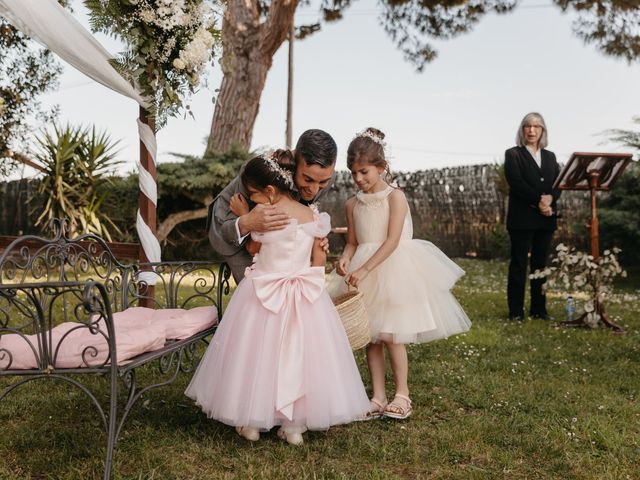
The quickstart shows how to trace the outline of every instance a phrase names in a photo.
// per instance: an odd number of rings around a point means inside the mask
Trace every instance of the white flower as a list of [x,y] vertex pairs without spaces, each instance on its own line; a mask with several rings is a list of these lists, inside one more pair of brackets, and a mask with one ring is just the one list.
[[597,328],[599,325],[600,316],[598,313],[592,312],[586,315],[585,319],[585,323],[591,328]]
[[182,70],[185,69],[186,65],[182,59],[178,58],[175,58],[172,63],[174,67],[178,70]]
[[143,22],[147,23],[151,23],[155,21],[156,17],[155,13],[152,9],[144,8],[139,14],[140,17]]

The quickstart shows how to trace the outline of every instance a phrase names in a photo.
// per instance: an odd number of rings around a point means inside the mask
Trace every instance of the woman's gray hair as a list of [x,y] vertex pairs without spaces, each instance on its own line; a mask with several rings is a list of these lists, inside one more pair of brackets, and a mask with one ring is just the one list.
[[521,122],[516,135],[516,145],[522,147],[526,146],[526,143],[523,131],[524,127],[530,123],[535,120],[542,125],[543,129],[542,134],[538,143],[538,148],[542,149],[546,148],[548,144],[548,140],[547,129],[546,124],[541,114],[536,112],[530,112],[524,116]]

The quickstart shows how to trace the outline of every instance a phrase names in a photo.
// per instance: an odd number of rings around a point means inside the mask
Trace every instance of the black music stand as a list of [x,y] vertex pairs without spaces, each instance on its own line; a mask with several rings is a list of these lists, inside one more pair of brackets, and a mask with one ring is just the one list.
[[[599,225],[596,210],[596,191],[609,191],[632,158],[632,154],[606,153],[596,153],[574,152],[564,166],[554,184],[553,188],[561,190],[589,190],[591,194],[591,213],[590,222],[586,225],[590,232],[590,240],[591,254],[596,261],[599,256],[599,236],[598,229]],[[611,321],[606,315],[603,304],[596,297],[594,307],[604,324],[618,332],[624,332],[622,328]],[[575,320],[562,322],[563,325],[572,326],[586,325],[585,320],[587,314],[585,313]]]

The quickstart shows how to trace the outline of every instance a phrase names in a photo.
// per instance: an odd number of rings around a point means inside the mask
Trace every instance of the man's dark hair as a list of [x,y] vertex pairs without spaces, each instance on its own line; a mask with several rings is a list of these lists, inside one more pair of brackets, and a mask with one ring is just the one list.
[[326,168],[334,165],[337,158],[337,146],[335,141],[327,132],[317,129],[308,129],[298,139],[295,149],[295,161],[304,160],[307,165],[317,164]]

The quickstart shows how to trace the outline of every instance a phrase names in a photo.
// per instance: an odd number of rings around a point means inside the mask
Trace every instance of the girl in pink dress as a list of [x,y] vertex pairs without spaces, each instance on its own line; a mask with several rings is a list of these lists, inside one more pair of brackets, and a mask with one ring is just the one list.
[[325,213],[319,213],[293,199],[295,188],[292,176],[294,162],[288,151],[277,158],[256,157],[248,162],[241,176],[252,202],[276,205],[291,217],[291,222],[284,229],[262,233],[252,232],[251,238],[262,245],[244,279],[239,283],[225,312],[224,317],[185,393],[196,402],[209,417],[235,427],[239,434],[249,440],[258,440],[260,433],[280,425],[278,436],[293,444],[303,443],[302,433],[307,430],[325,430],[333,425],[351,422],[367,412],[369,402],[346,335],[334,305],[324,289],[326,255],[319,241],[330,231],[330,217]]
[[[384,134],[375,128],[370,128],[360,134],[350,143],[347,153],[347,165],[360,192],[346,202],[348,233],[347,243],[334,271],[328,278],[328,292],[333,296],[343,293],[351,286],[357,288],[363,293],[365,305],[370,322],[371,343],[367,346],[367,360],[371,376],[373,394],[366,419],[385,417],[397,419],[407,418],[412,412],[408,383],[408,360],[405,344],[428,342],[468,331],[471,322],[450,291],[454,284],[465,273],[433,244],[423,240],[413,239],[412,221],[407,201],[403,192],[385,182],[388,166],[384,150]],[[388,404],[385,389],[385,346],[389,355],[395,386],[394,399]]]

